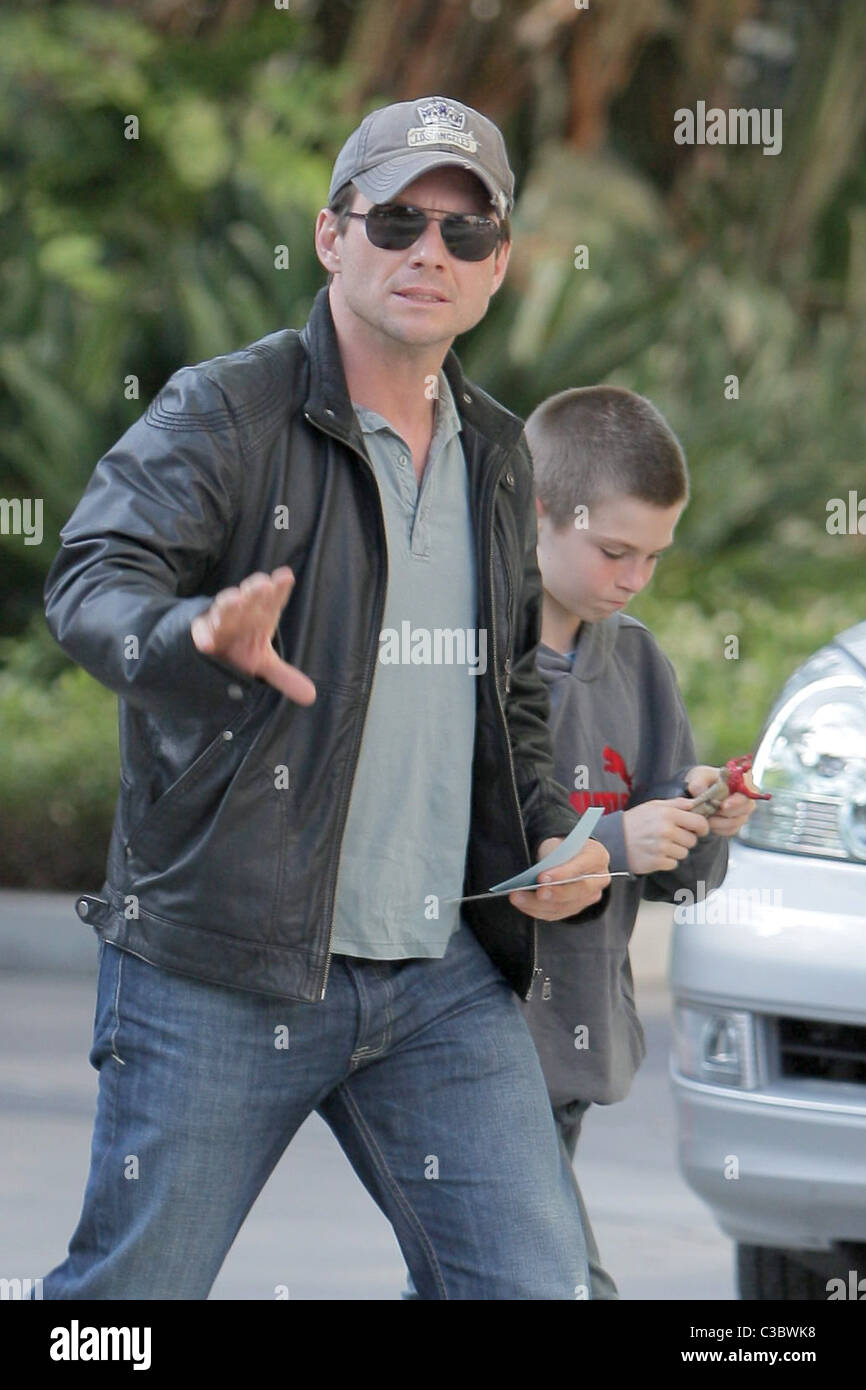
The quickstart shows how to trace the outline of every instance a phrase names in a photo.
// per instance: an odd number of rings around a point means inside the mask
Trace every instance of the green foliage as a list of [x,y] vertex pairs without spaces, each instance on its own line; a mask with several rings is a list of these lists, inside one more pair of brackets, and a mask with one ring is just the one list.
[[[0,535],[0,550],[14,577],[0,609],[0,630],[20,627],[26,604],[35,604],[61,528],[100,454],[140,413],[147,401],[178,366],[232,350],[285,324],[302,322],[323,275],[313,248],[312,225],[327,188],[333,154],[355,121],[339,115],[347,74],[323,70],[310,56],[309,22],[265,8],[239,35],[233,30],[202,43],[159,38],[134,16],[72,5],[52,11],[2,15],[0,30],[0,156],[6,169],[0,188],[0,234],[4,248],[0,283],[0,495],[43,498],[45,537],[42,547],[24,547],[20,537]],[[275,251],[288,247],[289,269],[276,268]],[[124,387],[129,376],[138,378],[138,395]]]
[[[101,882],[117,780],[115,698],[67,661],[44,626],[40,591],[63,525],[97,461],[176,368],[236,348],[284,325],[301,326],[324,276],[313,247],[313,219],[325,200],[334,154],[364,112],[401,93],[372,92],[360,110],[355,93],[376,86],[352,67],[331,61],[353,16],[307,5],[246,7],[241,24],[216,22],[193,34],[161,33],[142,18],[148,7],[80,3],[6,7],[0,23],[0,496],[44,499],[43,545],[0,534],[0,731],[0,882],[73,887]],[[631,387],[655,401],[682,439],[691,467],[692,495],[672,553],[631,610],[650,624],[677,667],[704,759],[715,761],[752,748],[768,706],[791,669],[834,633],[863,617],[863,536],[827,536],[826,502],[862,485],[866,447],[866,166],[857,36],[864,24],[858,0],[842,0],[839,23],[807,20],[782,158],[741,150],[671,164],[669,124],[645,122],[646,102],[623,100],[615,114],[615,148],[587,157],[538,124],[539,139],[526,140],[509,275],[480,324],[456,345],[468,374],[520,415],[564,387],[604,381]],[[529,130],[519,83],[507,128]],[[729,634],[739,638],[738,659],[723,657]],[[276,269],[275,250],[288,247],[289,270]],[[588,247],[589,270],[574,266],[579,245]],[[738,399],[726,398],[725,382],[738,378]]]
[[80,889],[84,883],[98,887],[103,880],[119,771],[115,698],[80,669],[68,669],[50,683],[7,670],[0,677],[0,726],[3,730],[3,758],[0,764],[0,882],[7,887]]
[[[821,546],[828,499],[862,483],[866,420],[861,401],[866,369],[866,313],[862,307],[824,314],[817,323],[796,312],[783,290],[758,281],[745,261],[723,272],[705,249],[691,254],[677,239],[660,205],[653,203],[642,180],[620,168],[552,146],[541,154],[515,217],[515,243],[508,276],[491,309],[462,351],[464,365],[499,398],[523,415],[553,391],[603,381],[636,389],[659,405],[682,440],[693,476],[692,502],[680,527],[680,542],[703,559],[754,544],[778,545],[795,519],[809,547]],[[573,243],[591,247],[589,270],[574,269]]]
[[[866,616],[859,579],[863,561],[843,542],[834,562],[805,560],[793,545],[775,548],[770,565],[763,547],[742,554],[736,567],[723,555],[705,564],[675,550],[660,563],[652,583],[627,609],[648,625],[674,665],[694,729],[700,760],[715,764],[754,750],[764,721],[785,680],[812,652]],[[789,587],[782,603],[763,579],[769,571]],[[835,591],[828,586],[826,565],[839,581]]]
[[[675,662],[706,759],[719,760],[752,748],[770,703],[790,671],[833,634],[866,617],[863,583],[866,537],[827,535],[827,502],[863,485],[866,429],[862,398],[866,367],[866,313],[853,294],[847,311],[829,311],[816,322],[797,312],[782,288],[757,280],[748,263],[732,261],[724,272],[705,248],[691,253],[678,240],[663,208],[635,175],[608,160],[586,159],[553,144],[540,154],[515,216],[515,242],[507,280],[461,353],[465,368],[497,397],[523,416],[551,392],[603,381],[637,390],[661,408],[683,443],[691,470],[692,498],[678,527],[675,551],[661,564],[652,585],[628,610],[649,624]],[[574,244],[590,246],[590,270],[575,269]],[[739,660],[724,659],[726,634],[739,636]],[[738,398],[726,398],[726,379],[738,377]]]

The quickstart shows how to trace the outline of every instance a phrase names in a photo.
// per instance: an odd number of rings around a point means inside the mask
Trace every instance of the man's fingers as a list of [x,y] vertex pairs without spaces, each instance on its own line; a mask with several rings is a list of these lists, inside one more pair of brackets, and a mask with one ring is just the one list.
[[[609,853],[601,843],[591,839],[577,854],[563,864],[544,870],[539,876],[539,883],[546,884],[552,890],[560,880],[572,879],[581,874],[591,873],[605,875],[590,881],[600,886],[601,891],[610,881],[607,871],[609,867]],[[569,890],[573,885],[565,884],[562,888],[556,889],[556,900],[567,897]],[[537,891],[543,898],[547,896],[547,889],[542,887]]]
[[279,690],[288,698],[301,705],[311,705],[316,700],[316,689],[312,680],[295,667],[285,662],[280,658],[275,649],[271,648],[256,674]]
[[568,904],[568,916],[578,913],[597,902],[601,897],[605,886],[604,879],[589,880],[584,884],[573,884],[568,886],[574,891],[566,897],[566,885],[559,889],[557,898],[541,900],[544,890],[532,891],[516,890],[509,895],[509,902],[515,907],[526,914],[541,920],[555,921],[561,916],[564,902]]
[[243,580],[239,587],[241,592],[245,594],[259,592],[264,595],[271,596],[285,601],[284,596],[291,588],[294,582],[294,575],[289,567],[285,566],[274,571],[272,575],[261,572],[256,572]]
[[212,649],[214,642],[213,635],[209,621],[202,615],[198,615],[191,624],[191,634],[195,645],[199,651],[208,652]]
[[212,604],[218,608],[231,604],[236,601],[240,596],[241,590],[240,586],[230,586],[225,589],[218,592],[215,596]]
[[194,625],[209,648],[222,638],[226,627],[226,620],[236,607],[240,599],[240,591],[236,586],[222,591],[215,596],[209,608],[195,620]]
[[539,878],[539,882],[547,885],[537,890],[533,890],[535,894],[549,901],[560,901],[566,898],[570,891],[575,885],[571,883],[560,884],[559,880],[577,877],[577,873],[590,873],[604,875],[587,881],[587,887],[593,884],[602,891],[610,881],[607,867],[596,869],[576,868],[572,867],[570,871],[567,864],[547,871]]
[[275,576],[257,573],[247,577],[240,585],[240,592],[245,618],[261,618],[261,622],[271,622],[271,627],[275,626],[290,591],[294,583],[294,577],[288,568],[284,567],[283,571],[275,571]]
[[[544,885],[533,891],[515,890],[509,895],[509,900],[516,908],[539,920],[555,921],[564,915],[579,913],[599,900],[610,881],[608,872],[609,854],[599,842],[590,840],[579,853],[564,863],[541,873],[538,882]],[[559,883],[559,880],[574,879],[578,874],[591,874],[595,876],[584,883]],[[542,855],[547,852],[548,842],[543,842],[539,850]]]
[[223,647],[241,637],[270,636],[275,629],[294,583],[294,575],[289,567],[285,566],[274,571],[271,577],[261,571],[247,577],[237,586],[231,586],[217,593],[208,609],[193,622],[193,631],[196,644],[203,650],[212,650],[215,645]]

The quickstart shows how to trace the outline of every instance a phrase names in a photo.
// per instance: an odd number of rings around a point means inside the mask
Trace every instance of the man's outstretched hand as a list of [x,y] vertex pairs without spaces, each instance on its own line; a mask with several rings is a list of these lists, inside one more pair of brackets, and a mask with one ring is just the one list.
[[191,635],[196,648],[204,654],[222,659],[249,675],[265,680],[299,705],[311,705],[316,699],[315,685],[305,674],[280,658],[272,643],[281,613],[287,602],[295,581],[291,568],[283,565],[269,575],[259,571],[244,579],[239,586],[227,588],[216,595],[210,608],[196,617],[191,624]]

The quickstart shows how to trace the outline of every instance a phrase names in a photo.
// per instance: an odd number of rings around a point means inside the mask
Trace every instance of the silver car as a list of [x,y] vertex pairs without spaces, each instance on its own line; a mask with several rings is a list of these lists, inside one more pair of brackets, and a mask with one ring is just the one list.
[[709,895],[680,893],[675,912],[671,973],[674,1013],[672,1077],[677,1109],[680,1166],[689,1185],[711,1208],[720,1226],[736,1243],[739,1297],[747,1299],[866,1299],[866,626],[866,621],[842,633],[805,662],[785,684],[762,732],[753,765],[754,780],[773,800],[757,802],[755,812],[731,848],[729,872],[721,888]]

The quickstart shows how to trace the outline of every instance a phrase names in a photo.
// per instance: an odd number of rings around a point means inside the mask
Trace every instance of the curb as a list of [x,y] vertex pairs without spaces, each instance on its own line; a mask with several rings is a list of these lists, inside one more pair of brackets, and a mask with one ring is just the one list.
[[5,972],[44,973],[56,975],[96,975],[98,941],[94,929],[83,924],[75,909],[76,892],[60,893],[3,889],[0,893],[0,970]]

